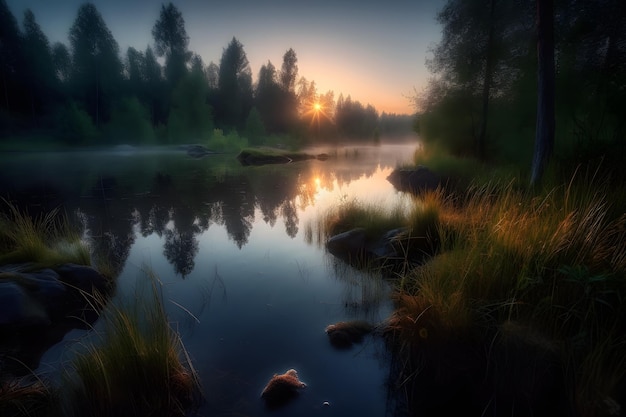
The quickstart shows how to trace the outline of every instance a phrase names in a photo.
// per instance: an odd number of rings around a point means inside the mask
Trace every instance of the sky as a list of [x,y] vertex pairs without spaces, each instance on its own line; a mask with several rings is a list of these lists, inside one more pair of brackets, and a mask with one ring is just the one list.
[[[443,0],[236,0],[171,0],[184,16],[186,32],[190,38],[189,49],[200,55],[207,66],[211,61],[219,65],[222,52],[234,36],[242,43],[255,80],[261,66],[270,61],[278,70],[282,64],[282,57],[289,48],[293,48],[298,58],[299,75],[316,82],[318,94],[333,90],[336,99],[340,93],[364,104],[372,104],[379,112],[410,114],[415,112],[412,97],[426,86],[429,74],[425,64],[429,49],[439,41],[442,32],[436,21],[436,13],[444,4]],[[151,31],[158,18],[162,4],[168,2],[157,0],[92,0],[125,55],[128,46],[144,51],[148,45],[153,46]],[[69,46],[68,33],[82,0],[5,0],[21,26],[24,11],[29,7],[51,43],[62,42]]]

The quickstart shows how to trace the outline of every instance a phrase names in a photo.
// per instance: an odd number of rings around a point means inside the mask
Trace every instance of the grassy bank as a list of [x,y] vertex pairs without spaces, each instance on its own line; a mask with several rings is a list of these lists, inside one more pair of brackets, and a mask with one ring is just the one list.
[[[570,183],[541,192],[522,190],[512,181],[474,185],[458,196],[434,192],[415,202],[416,209],[404,213],[354,206],[341,208],[327,214],[321,223],[326,236],[354,227],[366,227],[375,235],[386,229],[400,225],[410,227],[412,237],[428,240],[435,253],[426,262],[399,275],[396,281],[396,311],[388,321],[389,340],[400,364],[398,377],[409,398],[424,397],[425,384],[415,383],[421,376],[430,378],[429,387],[436,385],[437,378],[450,379],[441,385],[442,389],[468,390],[467,402],[475,401],[476,409],[489,413],[500,398],[499,409],[517,415],[523,414],[524,407],[540,407],[551,400],[536,393],[521,393],[532,384],[547,384],[549,389],[560,387],[552,399],[556,403],[560,395],[580,415],[601,415],[623,400],[626,372],[626,308],[622,298],[626,288],[626,204],[623,190],[610,187],[601,181],[575,177]],[[547,367],[545,357],[554,371],[542,377],[525,373],[511,374],[503,369]],[[464,373],[475,372],[482,389],[460,386]],[[508,385],[517,393],[505,392],[491,398],[484,391],[503,389],[497,385]],[[469,363],[480,364],[481,369],[459,370]]]
[[[130,300],[116,304],[106,299],[107,295],[96,292],[92,295],[82,291],[85,304],[100,314],[99,320],[77,349],[76,353],[69,363],[63,364],[65,368],[61,384],[42,379],[34,373],[25,377],[15,378],[7,374],[0,375],[0,416],[113,416],[129,414],[143,416],[182,416],[201,401],[199,381],[178,335],[170,325],[163,306],[158,279],[151,271],[146,271],[146,289]],[[4,199],[6,213],[0,216],[0,264],[23,264],[23,269],[51,268],[68,263],[92,265],[90,247],[68,220],[55,211],[33,218]],[[95,265],[107,278],[114,279],[106,270],[107,262],[97,260]],[[2,274],[3,282],[14,278],[9,274]]]

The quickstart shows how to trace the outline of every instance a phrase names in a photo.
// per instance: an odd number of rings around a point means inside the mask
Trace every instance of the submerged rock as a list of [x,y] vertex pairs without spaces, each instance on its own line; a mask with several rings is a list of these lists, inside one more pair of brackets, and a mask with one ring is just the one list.
[[374,327],[373,325],[365,321],[357,320],[352,321],[343,321],[327,326],[325,330],[329,338],[330,343],[335,347],[341,349],[350,348],[353,344],[362,342],[365,335],[369,334],[373,331]]
[[205,147],[201,145],[185,145],[184,149],[190,157],[195,158],[202,158],[206,156],[215,154],[216,152]]
[[275,374],[270,380],[262,392],[261,396],[266,402],[268,406],[273,407],[283,405],[296,396],[302,388],[306,387],[306,384],[299,380],[297,372],[295,369],[290,369],[283,374]]

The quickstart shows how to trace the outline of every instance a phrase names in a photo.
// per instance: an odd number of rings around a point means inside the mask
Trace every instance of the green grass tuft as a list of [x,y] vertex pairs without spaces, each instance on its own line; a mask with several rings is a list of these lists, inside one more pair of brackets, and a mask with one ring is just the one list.
[[17,263],[31,263],[36,267],[48,267],[66,263],[73,263],[90,266],[91,262],[89,247],[81,238],[78,232],[70,226],[66,218],[60,215],[57,209],[33,218],[26,212],[20,211],[17,207],[6,200],[2,199],[8,209],[7,213],[0,216],[0,264]]
[[199,381],[177,333],[171,328],[163,307],[156,276],[148,270],[150,288],[146,296],[120,306],[109,306],[101,318],[103,327],[100,340],[85,344],[84,351],[78,353],[68,370],[64,387],[66,410],[69,415],[115,416],[122,415],[183,416],[190,407],[197,405],[200,398]]

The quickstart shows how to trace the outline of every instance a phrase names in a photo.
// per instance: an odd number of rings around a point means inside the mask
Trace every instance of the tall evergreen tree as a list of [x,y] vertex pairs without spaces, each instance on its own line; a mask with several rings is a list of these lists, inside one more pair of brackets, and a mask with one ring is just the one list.
[[280,84],[283,90],[290,92],[295,92],[295,85],[298,74],[297,57],[295,52],[291,47],[283,56],[283,61],[280,74]]
[[247,115],[252,106],[253,95],[252,92],[252,81],[251,72],[248,60],[242,44],[234,37],[223,51],[219,67],[218,91],[219,103],[216,108],[216,120],[222,128],[229,129],[234,128],[243,129]]
[[145,81],[146,89],[144,92],[144,104],[150,111],[152,122],[154,126],[167,123],[169,101],[167,95],[168,94],[163,76],[163,70],[150,46],[148,46],[144,54],[143,77]]
[[69,36],[72,53],[72,80],[73,94],[84,106],[93,119],[97,128],[109,120],[112,102],[119,93],[122,79],[122,65],[119,55],[119,47],[112,34],[106,25],[100,13],[92,3],[85,3],[79,7],[77,16],[70,30]]
[[66,45],[57,41],[52,47],[51,52],[55,73],[58,82],[62,84],[67,83],[71,76],[72,62],[71,55]]
[[278,83],[276,69],[269,60],[267,64],[262,66],[259,72],[258,79],[255,90],[255,105],[259,115],[264,125],[270,132],[274,132],[278,131],[282,116],[281,112],[282,110],[281,105],[282,91]]
[[187,65],[193,55],[188,50],[189,39],[185,27],[185,23],[181,12],[171,2],[166,5],[162,5],[159,18],[152,29],[152,33],[155,43],[155,48],[156,52],[159,57],[165,57],[165,76],[170,85],[170,88],[174,88],[179,81],[187,72]]
[[5,0],[0,0],[0,87],[2,91],[0,102],[0,109],[9,112],[17,112],[21,110],[21,104],[20,100],[21,92],[21,85],[20,74],[23,68],[22,53],[21,55],[22,40],[17,21],[7,5]]
[[33,13],[29,8],[25,11],[23,24],[24,28],[23,43],[24,67],[24,77],[29,95],[29,99],[32,117],[36,117],[42,114],[44,106],[52,102],[57,89],[55,71],[49,42],[47,38],[36,21]]

